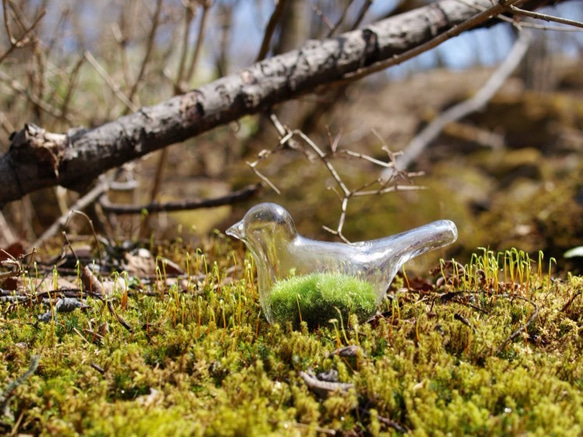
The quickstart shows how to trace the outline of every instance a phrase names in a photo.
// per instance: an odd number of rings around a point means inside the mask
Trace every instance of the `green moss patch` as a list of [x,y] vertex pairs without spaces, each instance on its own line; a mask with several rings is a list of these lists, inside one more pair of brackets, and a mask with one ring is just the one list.
[[368,282],[352,276],[328,273],[315,273],[307,275],[297,276],[277,282],[268,297],[268,304],[271,309],[273,320],[280,323],[291,322],[296,328],[303,321],[307,322],[309,328],[313,329],[328,323],[330,319],[340,319],[347,320],[349,314],[355,314],[362,321],[371,316],[376,309],[377,295],[372,284]]
[[[183,286],[163,278],[127,291],[115,291],[108,297],[114,315],[103,301],[83,292],[86,307],[40,323],[37,318],[48,309],[40,297],[22,301],[0,300],[0,435],[85,436],[212,436],[255,435],[265,436],[362,435],[583,435],[583,276],[551,280],[550,268],[541,255],[534,259],[518,249],[499,254],[485,249],[464,263],[444,261],[432,277],[409,279],[408,292],[397,292],[379,307],[381,313],[368,322],[332,326],[322,313],[323,326],[315,331],[290,329],[291,324],[271,324],[262,316],[253,267],[240,246],[233,251],[224,239],[216,237],[208,248],[188,252],[188,275]],[[310,372],[325,386],[332,384],[331,391],[309,385],[300,374]],[[396,278],[395,290],[407,287],[402,278]],[[28,373],[37,356],[38,368]],[[338,383],[352,388],[334,390]],[[180,260],[178,247],[173,259]]]

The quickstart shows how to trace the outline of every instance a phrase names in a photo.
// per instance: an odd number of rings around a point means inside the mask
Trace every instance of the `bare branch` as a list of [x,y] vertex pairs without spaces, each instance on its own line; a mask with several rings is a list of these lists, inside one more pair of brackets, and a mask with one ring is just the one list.
[[351,30],[353,30],[357,28],[365,17],[366,13],[372,4],[374,0],[366,0],[361,7],[361,8],[356,19],[351,28]]
[[[458,0],[442,0],[403,14],[386,19],[356,31],[345,33],[335,38],[308,42],[301,48],[263,61],[235,74],[217,80],[157,105],[143,108],[133,114],[89,130],[79,130],[69,133],[65,146],[53,152],[56,171],[47,171],[43,161],[36,158],[32,148],[12,147],[0,160],[0,203],[20,198],[23,194],[49,186],[60,185],[70,188],[86,187],[96,176],[124,163],[238,119],[243,116],[263,112],[276,104],[317,90],[322,86],[357,78],[402,61],[466,30],[473,26],[479,26],[501,13],[509,11],[507,4],[493,3],[488,0],[471,0],[474,7],[466,6]],[[131,104],[115,84],[109,83],[119,99]],[[525,0],[510,0],[510,5],[521,6]],[[485,12],[476,12],[476,8],[488,8]]]
[[317,378],[311,371],[305,372],[301,371],[299,374],[309,389],[320,397],[325,398],[336,392],[346,392],[354,387],[354,384],[335,382],[323,381]]
[[191,81],[198,63],[199,58],[206,31],[206,27],[208,19],[208,14],[213,1],[210,0],[203,0],[202,3],[202,10],[203,8],[202,16],[200,21],[199,30],[196,43],[189,67],[186,77],[186,81],[187,83]]
[[259,62],[265,58],[269,50],[270,43],[280,18],[285,8],[287,0],[279,0],[276,4],[276,6],[269,20],[265,30],[259,52],[254,62]]
[[177,73],[174,82],[174,86],[175,94],[179,94],[181,92],[185,66],[188,55],[188,48],[189,46],[188,41],[190,30],[194,17],[194,6],[189,3],[183,3],[185,10],[184,24],[182,36],[181,51],[180,59]]
[[[465,31],[478,26],[491,19],[498,16],[504,12],[512,5],[517,6],[522,5],[529,0],[510,0],[506,2],[495,3],[489,7],[484,7],[484,2],[479,1],[471,2],[472,8],[479,9],[483,9],[481,12],[453,26],[444,32],[436,35],[429,40],[413,48],[402,53],[396,54],[389,59],[377,62],[365,67],[362,67],[353,72],[348,73],[344,75],[344,80],[356,80],[389,67],[400,64],[421,54],[460,34]],[[440,2],[442,8],[445,2]]]
[[[397,167],[401,169],[406,169],[421,153],[426,148],[430,142],[434,141],[448,123],[459,120],[467,115],[480,109],[490,100],[516,68],[526,53],[531,41],[531,35],[526,31],[520,32],[520,34],[510,53],[496,71],[490,77],[481,89],[471,98],[451,107],[435,119],[410,141],[409,145],[404,150],[401,156],[397,160]],[[385,173],[390,174],[390,170]]]
[[8,9],[7,0],[2,0],[3,4],[3,9],[4,25],[10,42],[10,46],[6,52],[0,56],[0,63],[8,56],[11,54],[14,49],[20,48],[29,43],[30,39],[26,36],[33,31],[44,16],[45,14],[45,10],[38,13],[32,24],[26,28],[18,38],[14,38],[9,22],[8,13]]
[[[141,64],[140,70],[128,95],[128,100],[134,102],[134,97],[145,73],[146,69],[151,57],[154,47],[155,38],[160,22],[160,17],[162,9],[163,0],[157,0],[156,4],[156,8],[152,19],[152,23],[148,37],[145,54]],[[130,106],[126,106],[129,110]]]
[[[338,139],[329,135],[331,155],[324,153],[322,149],[304,133],[300,130],[287,130],[273,113],[271,119],[280,135],[279,145],[284,145],[292,141],[294,136],[299,137],[316,155],[335,181],[336,186],[330,188],[337,196],[340,202],[340,214],[337,226],[335,230],[324,225],[325,230],[337,236],[346,243],[351,243],[342,233],[347,214],[348,203],[351,198],[386,194],[391,192],[405,190],[420,189],[420,187],[407,185],[398,185],[396,181],[404,179],[408,181],[419,174],[394,171],[394,155],[389,151],[390,162],[382,162],[367,155],[346,150],[338,150]],[[332,163],[330,158],[337,156],[340,154],[353,158],[358,158],[370,163],[392,169],[394,174],[386,179],[379,178],[367,183],[356,189],[350,189]],[[378,189],[374,190],[367,189],[376,184],[380,185]],[[302,150],[299,146],[295,145],[293,150]],[[387,148],[385,143],[383,148]]]
[[550,15],[522,9],[513,5],[509,5],[509,9],[517,15],[522,15],[537,19],[544,20],[550,22],[554,22],[583,29],[583,23],[578,21]]
[[86,194],[77,200],[74,205],[70,209],[71,211],[63,215],[57,220],[34,242],[32,246],[35,247],[41,246],[45,242],[63,228],[69,219],[72,211],[84,209],[102,195],[108,189],[108,185],[106,182],[102,182]]
[[[23,95],[28,101],[38,108],[42,109],[46,113],[58,119],[64,118],[61,111],[45,101],[40,99],[39,97],[31,93],[30,90],[21,83],[15,79],[11,78],[9,75],[2,71],[0,71],[0,80],[4,82],[14,90],[18,93]],[[66,116],[67,121],[70,121],[70,117]]]
[[352,0],[347,3],[342,12],[340,17],[334,26],[331,28],[326,36],[327,38],[331,37],[342,24],[344,22],[347,13],[354,0]]
[[101,196],[100,203],[104,211],[108,213],[119,214],[140,214],[144,212],[152,213],[159,212],[168,212],[198,209],[229,205],[246,200],[258,194],[261,190],[261,186],[257,184],[255,185],[250,185],[244,188],[220,197],[210,199],[196,200],[187,200],[176,202],[157,203],[155,202],[145,205],[130,205],[114,204],[110,203],[106,196]]
[[94,68],[113,92],[116,97],[127,107],[132,111],[136,112],[139,108],[124,94],[120,88],[113,80],[106,71],[89,51],[86,51],[84,55],[85,58]]

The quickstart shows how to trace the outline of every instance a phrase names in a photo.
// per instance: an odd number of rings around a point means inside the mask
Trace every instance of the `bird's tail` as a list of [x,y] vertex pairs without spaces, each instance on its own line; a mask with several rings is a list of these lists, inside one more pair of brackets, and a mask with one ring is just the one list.
[[456,241],[458,234],[456,225],[451,220],[439,220],[417,228],[392,236],[390,245],[393,250],[393,255],[394,259],[399,259],[401,265],[409,260],[425,253],[448,245]]

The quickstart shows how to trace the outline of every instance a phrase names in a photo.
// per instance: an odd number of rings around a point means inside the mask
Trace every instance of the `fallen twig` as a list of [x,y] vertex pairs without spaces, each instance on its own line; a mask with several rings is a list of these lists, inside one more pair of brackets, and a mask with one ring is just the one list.
[[0,392],[0,414],[11,417],[10,411],[8,409],[10,400],[14,394],[14,391],[21,385],[31,376],[35,373],[38,367],[40,359],[40,355],[32,355],[30,364],[29,368],[26,372],[16,379],[7,384],[3,391]]
[[[397,422],[379,415],[377,415],[377,418],[379,422],[383,423],[383,424],[392,428],[401,433],[407,433],[408,431],[406,428]],[[366,408],[360,407],[358,409],[359,413],[363,413],[370,416],[370,410]]]
[[77,200],[73,206],[71,207],[69,212],[63,215],[57,220],[33,243],[32,247],[37,247],[41,245],[45,242],[57,232],[64,227],[73,212],[77,210],[82,210],[92,203],[107,190],[108,184],[104,182],[100,183],[86,194]]
[[[432,141],[434,141],[448,123],[459,120],[483,107],[495,94],[518,65],[526,53],[532,38],[530,33],[526,31],[522,31],[508,56],[484,85],[474,96],[448,109],[430,123],[410,141],[409,145],[404,150],[401,156],[397,160],[397,168],[402,169],[406,169],[422,152]],[[388,169],[383,174],[383,176],[392,174],[393,169]]]
[[262,186],[258,183],[216,198],[200,200],[188,200],[175,202],[159,203],[155,202],[145,205],[113,204],[110,202],[106,195],[101,196],[99,201],[104,211],[108,213],[117,214],[140,214],[145,211],[149,213],[180,211],[214,207],[227,205],[246,200],[260,193]]
[[561,312],[566,312],[569,308],[574,300],[579,296],[583,294],[583,292],[581,291],[580,291],[576,293],[565,303],[566,304],[562,307]]
[[320,380],[309,371],[304,373],[302,370],[299,374],[306,384],[309,389],[317,395],[323,398],[327,397],[331,394],[335,392],[346,392],[350,389],[354,387],[354,384],[325,381]]
[[[423,188],[414,185],[398,184],[399,180],[404,180],[410,184],[412,178],[420,175],[416,173],[410,173],[394,170],[395,154],[389,150],[387,146],[383,143],[383,150],[388,154],[389,162],[384,162],[363,154],[350,151],[338,150],[339,136],[334,139],[330,138],[330,153],[326,153],[308,136],[301,130],[291,130],[280,122],[276,115],[272,113],[271,120],[280,137],[279,144],[273,151],[280,150],[281,146],[285,145],[304,154],[310,158],[317,158],[331,175],[337,186],[330,188],[337,196],[341,206],[341,211],[336,229],[324,226],[325,230],[337,236],[346,243],[351,243],[342,232],[346,218],[349,200],[356,197],[386,194],[390,192],[406,190],[418,190]],[[330,159],[341,154],[366,161],[392,170],[391,174],[387,179],[377,178],[355,189],[350,189]],[[248,164],[259,177],[264,180],[279,194],[279,190],[268,180],[255,169],[256,164],[273,152],[265,150],[256,162]],[[298,142],[294,137],[299,137],[303,143]],[[379,187],[375,189],[368,189],[375,185]],[[304,143],[307,147],[300,145]]]
[[503,295],[499,297],[504,297],[512,299],[516,298],[524,301],[530,303],[534,307],[534,311],[529,318],[526,323],[522,325],[517,329],[508,337],[507,337],[497,349],[495,354],[498,355],[504,350],[506,346],[523,332],[525,332],[528,328],[538,316],[539,310],[538,306],[531,300],[521,296],[513,295]]

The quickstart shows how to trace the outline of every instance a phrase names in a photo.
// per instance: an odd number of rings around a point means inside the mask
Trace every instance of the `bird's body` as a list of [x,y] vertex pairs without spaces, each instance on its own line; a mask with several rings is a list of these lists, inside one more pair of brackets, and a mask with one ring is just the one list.
[[[251,208],[242,220],[227,230],[227,234],[243,240],[256,261],[260,296],[262,304],[274,283],[294,275],[305,275],[316,272],[329,273],[338,273],[357,277],[371,282],[375,287],[380,302],[395,275],[405,262],[418,255],[454,242],[457,237],[457,230],[454,222],[442,220],[396,235],[368,241],[349,244],[311,240],[298,234],[290,214],[281,206],[271,203],[264,203]],[[269,309],[264,306],[268,319],[270,319]]]

